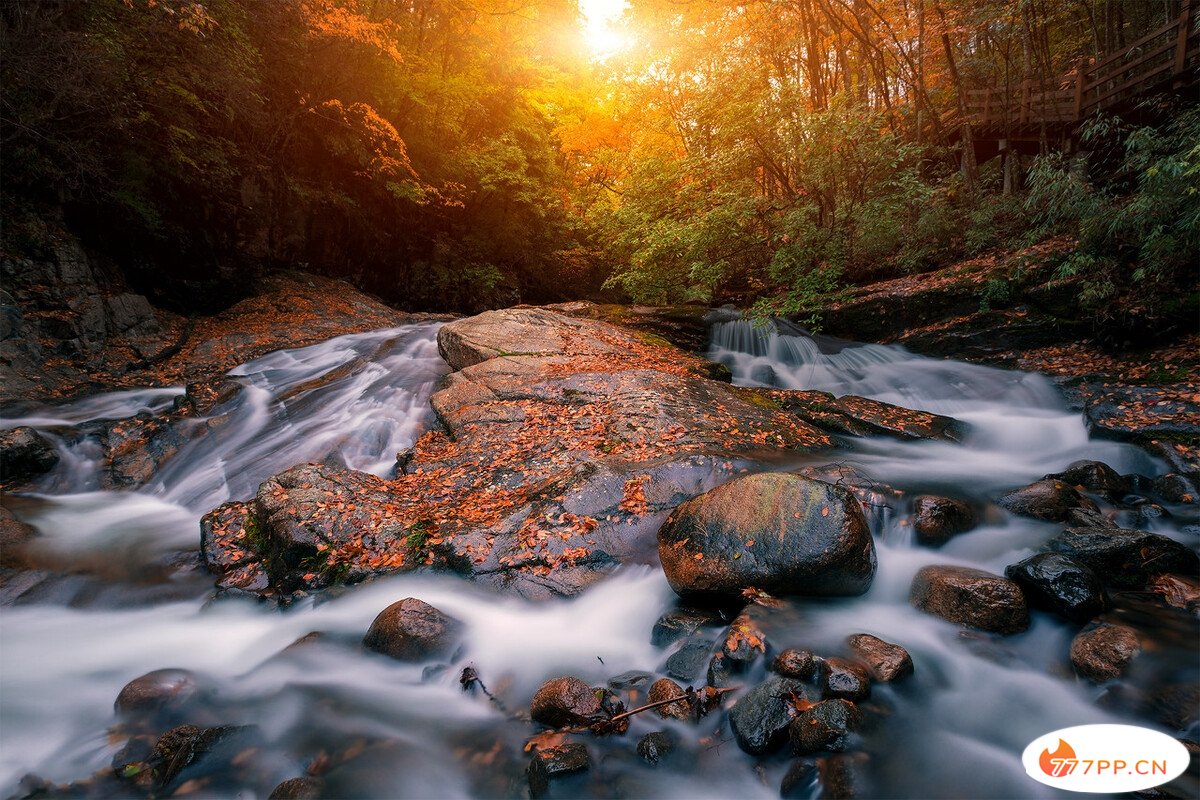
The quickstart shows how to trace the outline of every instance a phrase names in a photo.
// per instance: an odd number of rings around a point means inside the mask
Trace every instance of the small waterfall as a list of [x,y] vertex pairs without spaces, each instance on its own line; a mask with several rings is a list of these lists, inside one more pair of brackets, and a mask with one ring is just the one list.
[[933,481],[951,484],[970,480],[978,494],[1023,484],[1086,457],[1104,461],[1120,471],[1153,474],[1162,468],[1139,449],[1118,443],[1090,440],[1082,413],[1069,409],[1056,385],[1043,375],[921,356],[895,345],[857,344],[802,335],[780,334],[774,326],[738,319],[713,326],[709,357],[730,367],[735,384],[828,392],[836,396],[856,395],[912,409],[952,416],[971,425],[964,445],[940,442],[911,444],[869,439],[857,443],[854,461],[881,480],[903,485]]

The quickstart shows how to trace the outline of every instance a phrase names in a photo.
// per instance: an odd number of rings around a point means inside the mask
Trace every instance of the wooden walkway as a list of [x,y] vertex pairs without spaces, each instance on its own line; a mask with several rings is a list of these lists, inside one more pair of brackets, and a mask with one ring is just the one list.
[[[1054,87],[1042,88],[1038,80],[1029,77],[1012,86],[967,90],[965,108],[980,163],[998,154],[1006,146],[1025,154],[1036,154],[1044,137],[1052,145],[1071,147],[1081,122],[1096,113],[1129,114],[1145,98],[1162,92],[1176,92],[1200,101],[1200,0],[1184,0],[1178,18],[1142,37],[1119,52],[1111,54],[1092,64],[1090,59],[1059,79]],[[962,118],[957,108],[948,114],[943,123],[956,139],[960,135]]]

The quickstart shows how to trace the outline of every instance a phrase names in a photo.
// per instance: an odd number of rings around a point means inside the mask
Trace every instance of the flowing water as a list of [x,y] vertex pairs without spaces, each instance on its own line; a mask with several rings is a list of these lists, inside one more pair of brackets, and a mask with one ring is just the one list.
[[[250,497],[259,481],[298,462],[327,459],[383,475],[429,423],[428,398],[446,367],[436,353],[435,324],[337,338],[314,347],[277,352],[231,371],[244,390],[219,408],[145,485],[121,492],[101,491],[98,431],[105,421],[164,409],[181,391],[121,392],[51,409],[26,410],[0,426],[33,425],[56,439],[63,459],[31,496],[14,498],[18,514],[38,529],[45,552],[111,586],[108,591],[43,593],[0,611],[0,792],[9,796],[27,771],[63,783],[105,769],[121,742],[110,735],[113,700],[125,682],[152,669],[193,669],[207,688],[212,723],[254,724],[261,740],[255,781],[209,791],[216,796],[265,797],[279,780],[301,775],[310,762],[360,739],[393,742],[379,759],[364,758],[328,772],[332,796],[419,797],[525,796],[521,743],[533,730],[457,683],[462,666],[472,664],[502,703],[519,710],[544,679],[570,673],[597,685],[628,670],[659,674],[672,650],[649,643],[655,618],[674,606],[674,596],[654,565],[627,567],[575,599],[543,604],[495,596],[451,576],[409,575],[381,580],[317,602],[310,598],[285,612],[243,599],[214,599],[206,581],[152,568],[197,545],[199,516],[225,500]],[[883,721],[865,737],[870,797],[1030,797],[1056,794],[1024,776],[1019,756],[1026,743],[1051,729],[1094,722],[1135,720],[1125,711],[1096,702],[1103,690],[1072,678],[1065,653],[1076,628],[1040,613],[1026,633],[1001,639],[962,636],[956,627],[909,608],[906,595],[914,572],[928,563],[966,564],[997,572],[1035,551],[1059,527],[993,512],[981,527],[934,551],[913,546],[900,508],[875,510],[879,571],[867,596],[837,601],[793,601],[769,632],[772,644],[835,654],[848,634],[865,631],[906,646],[917,666],[911,681],[874,689]],[[1082,416],[1067,409],[1053,384],[1041,376],[922,358],[895,347],[859,346],[825,354],[814,340],[765,333],[741,321],[715,328],[711,356],[731,367],[737,383],[855,394],[957,417],[972,426],[963,444],[858,440],[838,462],[906,492],[944,492],[978,503],[1084,458],[1102,460],[1122,473],[1158,474],[1164,466],[1134,447],[1089,439]],[[720,714],[703,719],[697,729],[642,713],[626,736],[590,740],[594,769],[553,785],[555,796],[775,798],[789,760],[782,754],[756,761],[737,749]],[[405,596],[419,597],[466,623],[465,644],[452,669],[430,670],[363,653],[356,644],[380,609]],[[672,726],[681,736],[680,752],[656,769],[632,753],[640,733]],[[1178,518],[1152,521],[1157,530],[1194,545]],[[152,602],[131,588],[140,581],[172,585]],[[1160,647],[1170,669],[1185,669],[1189,658]],[[327,636],[305,647],[283,649],[312,630]],[[133,569],[96,569],[104,561]]]

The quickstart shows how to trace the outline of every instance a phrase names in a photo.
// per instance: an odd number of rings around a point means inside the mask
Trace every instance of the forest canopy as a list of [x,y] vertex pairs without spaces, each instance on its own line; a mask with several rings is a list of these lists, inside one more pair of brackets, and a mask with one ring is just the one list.
[[[1087,276],[1090,302],[1101,311],[1132,298],[1155,313],[1166,311],[1200,241],[1200,115],[1176,93],[1150,93],[1117,117],[1100,113],[1066,137],[1060,126],[1028,124],[1029,97],[1062,96],[1079,70],[1143,46],[1138,41],[1180,17],[1179,0],[1083,0],[1070,4],[1031,0],[630,0],[604,58],[587,49],[575,0],[95,0],[30,0],[3,6],[0,114],[6,246],[21,245],[21,219],[50,213],[116,262],[138,287],[166,302],[234,294],[240,277],[289,266],[346,278],[406,308],[461,310],[607,294],[643,302],[736,301],[783,313],[808,309],[847,283],[922,271],[993,248],[1063,231],[1081,235],[1081,247],[1059,271]],[[1002,112],[990,122],[1002,145],[981,148],[970,111],[980,96],[1000,98]]]

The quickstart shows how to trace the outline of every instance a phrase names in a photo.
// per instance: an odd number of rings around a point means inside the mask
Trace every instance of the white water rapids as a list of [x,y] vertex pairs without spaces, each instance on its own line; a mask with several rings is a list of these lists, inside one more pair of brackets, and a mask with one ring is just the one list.
[[[596,686],[629,669],[658,674],[672,649],[650,645],[650,628],[675,599],[659,570],[646,565],[624,569],[578,598],[540,605],[486,593],[453,576],[400,575],[282,612],[241,598],[212,601],[208,591],[188,584],[168,600],[131,605],[51,593],[0,610],[0,793],[9,797],[25,773],[60,782],[79,779],[108,767],[115,745],[104,734],[113,725],[112,701],[128,680],[153,669],[183,667],[214,684],[227,723],[258,725],[271,752],[263,785],[244,789],[242,797],[265,797],[274,782],[300,775],[319,747],[330,749],[358,734],[403,742],[413,756],[350,787],[347,797],[524,797],[520,744],[533,729],[509,721],[483,698],[460,692],[460,669],[472,663],[491,689],[514,709],[525,705],[544,679],[572,673]],[[249,498],[261,480],[298,462],[329,458],[383,475],[429,423],[428,398],[446,367],[436,353],[434,324],[337,338],[317,346],[267,355],[230,373],[247,383],[239,395],[212,413],[221,422],[185,444],[145,486],[126,492],[97,491],[98,449],[86,425],[163,408],[179,391],[125,392],[23,413],[0,426],[33,425],[58,439],[63,459],[33,497],[21,498],[16,511],[70,564],[113,558],[150,560],[196,547],[199,516],[227,499]],[[874,792],[890,797],[1049,797],[1059,795],[1026,777],[1019,755],[1028,742],[1053,728],[1130,719],[1096,705],[1097,688],[1073,678],[1062,663],[1075,628],[1040,612],[1028,632],[998,641],[963,638],[955,626],[914,610],[906,602],[913,573],[928,563],[963,563],[995,572],[1031,554],[1060,527],[1000,514],[936,552],[913,546],[893,517],[877,520],[879,573],[864,598],[795,602],[796,623],[771,643],[835,654],[848,633],[868,632],[905,645],[917,666],[912,681],[875,688],[875,700],[891,712],[867,741]],[[810,340],[763,333],[741,321],[714,330],[712,356],[734,370],[735,382],[855,394],[957,417],[972,426],[964,444],[861,440],[836,459],[906,491],[946,492],[980,502],[1086,457],[1106,462],[1122,473],[1155,474],[1163,470],[1138,448],[1089,439],[1081,414],[1067,410],[1057,390],[1045,377],[918,357],[895,347],[861,346],[824,356]],[[718,714],[700,722],[704,744],[684,744],[678,756],[655,770],[631,752],[641,733],[674,725],[688,743],[698,734],[643,713],[625,736],[590,742],[594,769],[555,786],[553,796],[775,798],[788,759],[781,755],[760,762],[741,753]],[[456,668],[425,676],[422,669],[364,653],[355,646],[379,610],[402,597],[418,597],[464,622],[467,643]],[[314,629],[331,634],[325,644],[280,653],[291,642]],[[492,761],[474,757],[504,743]]]

